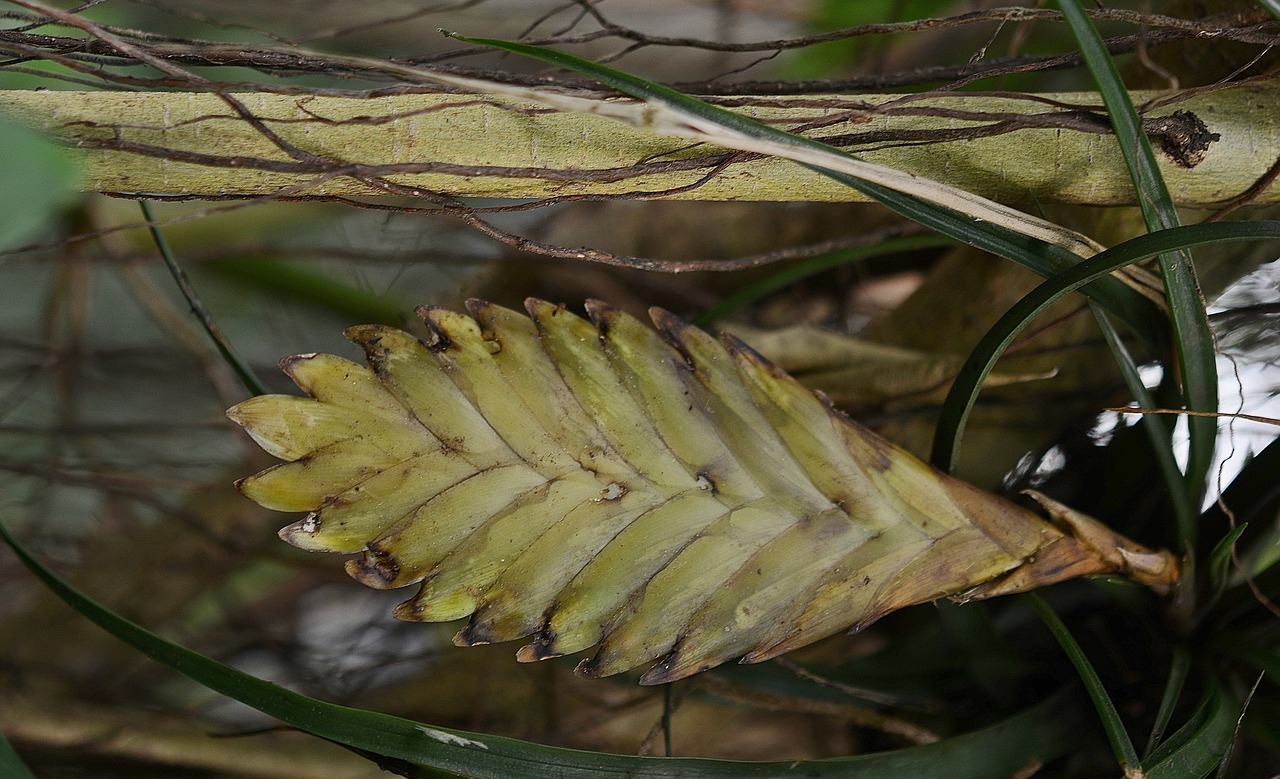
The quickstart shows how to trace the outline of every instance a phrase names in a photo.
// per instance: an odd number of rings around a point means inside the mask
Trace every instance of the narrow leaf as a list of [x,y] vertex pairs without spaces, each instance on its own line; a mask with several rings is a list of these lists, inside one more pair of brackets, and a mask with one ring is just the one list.
[[1142,764],[1114,704],[1111,700],[1096,671],[1066,626],[1048,604],[1035,593],[1028,593],[1025,597],[1046,624],[1079,673],[1099,714],[1116,758],[1126,777],[1143,777]]
[[1243,523],[1229,531],[1215,546],[1210,555],[1208,570],[1211,586],[1215,591],[1225,587],[1228,581],[1232,556],[1235,544],[1248,527],[1248,523]]
[[[1092,21],[1083,11],[1078,0],[1060,0],[1063,14],[1079,43],[1084,59],[1098,85],[1137,193],[1137,198],[1149,232],[1180,226],[1180,222],[1148,138],[1109,52]],[[1186,406],[1194,411],[1215,412],[1218,408],[1216,360],[1214,342],[1201,289],[1190,255],[1182,249],[1159,254],[1161,274],[1165,285]],[[1192,416],[1187,419],[1191,442],[1184,489],[1193,503],[1199,502],[1213,458],[1217,435],[1216,419]],[[1178,527],[1186,549],[1190,550],[1195,541],[1196,525],[1185,523]]]
[[[1171,443],[1171,431],[1168,421],[1160,414],[1144,414],[1142,420],[1160,471],[1168,490],[1176,522],[1182,538],[1193,537],[1191,527],[1198,519],[1192,497],[1185,488],[1185,481],[1177,463]],[[1141,378],[1138,365],[1107,316],[1095,307],[1095,317],[1129,391],[1140,408],[1155,408],[1159,406]]]
[[1212,773],[1230,753],[1239,722],[1243,714],[1245,704],[1212,679],[1209,688],[1200,704],[1188,722],[1159,747],[1150,757],[1147,775],[1150,779],[1199,779]]
[[1148,741],[1148,745],[1145,754],[1149,762],[1154,751],[1161,743],[1178,702],[1191,668],[1191,653],[1185,645],[1178,645],[1173,648],[1170,670]]

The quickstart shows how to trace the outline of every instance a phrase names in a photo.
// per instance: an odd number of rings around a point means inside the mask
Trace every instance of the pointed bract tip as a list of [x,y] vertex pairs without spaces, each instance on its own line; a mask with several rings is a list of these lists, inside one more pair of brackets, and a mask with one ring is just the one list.
[[427,328],[429,336],[423,343],[431,351],[437,353],[449,351],[456,346],[453,339],[449,334],[443,319],[452,312],[434,307],[421,306],[418,310],[419,315]]
[[672,338],[678,338],[678,333],[693,326],[668,310],[655,306],[648,309],[651,321],[660,332]]
[[547,645],[535,640],[534,642],[524,646],[517,650],[516,659],[520,662],[524,663],[537,662],[545,660],[557,658],[564,655],[551,651]]
[[279,361],[279,366],[281,370],[292,378],[297,382],[295,375],[298,366],[314,359],[319,355],[316,353],[305,353],[303,354],[291,355],[284,358]]
[[459,630],[452,640],[455,646],[468,647],[493,644],[493,637],[483,625],[473,616],[466,626]]
[[689,675],[678,671],[676,665],[679,655],[678,647],[671,651],[656,664],[648,669],[640,676],[639,683],[645,686],[655,686],[672,682]]
[[829,395],[820,389],[815,389],[809,388],[811,392],[822,404],[829,415],[843,424],[847,424],[852,426],[861,434],[865,435],[871,432],[850,416],[845,410],[837,406]]
[[597,321],[601,318],[612,318],[617,316],[621,312],[616,307],[604,301],[597,299],[587,299],[584,304],[585,309],[591,317],[593,321]]
[[349,560],[345,563],[345,569],[352,578],[372,588],[379,589],[388,589],[397,586],[396,582],[401,572],[400,565],[390,553],[371,546],[360,557]]
[[464,305],[468,313],[474,318],[479,319],[482,314],[494,307],[494,304],[482,299],[476,298],[469,298],[464,301]]
[[392,328],[388,326],[379,324],[352,325],[344,330],[344,337],[360,346],[365,352],[367,357],[371,359],[386,351],[380,342]]
[[243,417],[241,411],[241,406],[248,401],[243,401],[234,405],[224,411],[224,415],[230,420],[234,422],[238,425],[243,426]]
[[424,615],[424,609],[420,593],[396,605],[393,610],[393,616],[397,619],[406,622],[413,622],[417,623],[438,621]]
[[524,299],[524,306],[529,315],[536,320],[538,317],[539,312],[543,312],[556,309],[557,306],[545,300],[531,296]]
[[611,327],[622,314],[620,310],[602,301],[594,299],[588,299],[585,304],[585,308],[591,320],[596,327],[599,334],[602,338],[607,337]]
[[592,679],[600,678],[599,666],[601,658],[598,652],[596,655],[581,661],[575,666],[574,671],[575,675],[583,678]]
[[[499,318],[503,313],[519,317],[516,313],[502,307],[480,299],[471,298],[466,301],[467,311],[475,321],[484,340],[492,344],[501,344],[502,337],[497,328]],[[491,347],[491,351],[498,351]]]
[[[697,648],[682,641],[657,663],[646,671],[640,678],[640,684],[651,686],[671,683],[703,672],[728,661],[732,656],[709,656],[705,654],[690,654]],[[682,646],[690,648],[682,650]]]
[[316,512],[311,512],[301,520],[281,528],[277,531],[277,536],[282,540],[294,546],[309,546],[304,542],[319,529],[320,521]]
[[787,375],[783,370],[740,338],[728,332],[721,332],[720,339],[730,353],[741,360],[758,365],[778,377]]
[[696,367],[694,359],[684,342],[685,334],[691,331],[701,332],[695,327],[669,311],[658,307],[650,307],[649,312],[650,318],[661,337],[670,346],[682,357],[686,365],[692,369]]

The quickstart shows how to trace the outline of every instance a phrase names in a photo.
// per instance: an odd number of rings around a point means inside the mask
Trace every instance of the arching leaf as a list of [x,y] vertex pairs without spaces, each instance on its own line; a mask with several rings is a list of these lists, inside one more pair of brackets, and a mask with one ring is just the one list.
[[366,324],[346,332],[366,353],[368,367],[328,354],[287,358],[282,366],[310,397],[263,395],[237,405],[227,413],[272,454],[288,461],[238,483],[244,494],[270,509],[310,512],[280,534],[303,549],[359,554],[346,564],[351,576],[377,589],[419,584],[419,593],[395,610],[401,620],[442,621],[470,617],[455,642],[470,645],[533,637],[516,655],[524,662],[597,649],[578,669],[589,677],[617,673],[658,660],[641,678],[644,683],[670,682],[737,657],[759,662],[900,608],[946,596],[984,596],[1020,591],[1079,575],[1124,572],[1162,589],[1171,585],[1177,567],[1169,554],[1148,552],[1096,522],[1046,500],[1052,521],[934,470],[845,416],[731,335],[717,339],[661,310],[651,311],[657,331],[604,303],[588,302],[590,322],[546,301],[529,300],[529,317],[481,301],[470,302],[470,316],[435,308],[420,310],[432,337],[425,342],[395,328]]

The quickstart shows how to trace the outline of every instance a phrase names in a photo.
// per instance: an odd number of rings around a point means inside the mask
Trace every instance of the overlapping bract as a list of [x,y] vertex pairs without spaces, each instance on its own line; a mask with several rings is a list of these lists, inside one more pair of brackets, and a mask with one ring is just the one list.
[[1092,554],[1088,543],[1016,506],[933,470],[841,414],[731,336],[718,340],[659,309],[651,313],[659,332],[602,303],[588,303],[591,323],[543,300],[528,301],[529,317],[488,303],[470,301],[470,316],[431,307],[420,311],[432,336],[426,343],[403,331],[375,324],[350,328],[346,334],[365,350],[369,367],[324,353],[287,358],[282,366],[309,397],[260,395],[228,411],[267,451],[287,462],[240,481],[242,492],[269,509],[310,512],[280,534],[302,549],[360,554],[346,563],[352,577],[377,589],[420,584],[419,594],[397,607],[396,617],[417,622],[471,618],[455,640],[463,646],[533,637],[516,655],[526,661],[597,649],[578,671],[596,677],[659,661],[642,676],[642,683],[670,682],[734,658],[761,661],[900,608],[981,587],[993,594],[1086,573],[1123,570],[1131,558],[1110,550]]

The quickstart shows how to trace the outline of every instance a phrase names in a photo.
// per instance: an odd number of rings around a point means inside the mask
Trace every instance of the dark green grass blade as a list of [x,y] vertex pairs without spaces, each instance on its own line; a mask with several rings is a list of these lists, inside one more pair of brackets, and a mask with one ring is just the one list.
[[1081,718],[1069,698],[1060,695],[986,729],[918,747],[860,757],[805,761],[751,762],[687,758],[634,757],[545,746],[509,738],[425,725],[398,717],[322,702],[261,680],[198,653],[162,639],[86,597],[40,563],[0,525],[0,539],[9,545],[25,566],[64,602],[111,634],[155,660],[212,689],[244,703],[297,728],[398,766],[417,765],[470,777],[513,779],[552,776],[562,779],[588,779],[605,776],[644,778],[721,779],[764,777],[840,777],[872,779],[908,776],[944,779],[993,779],[1010,775],[1034,761],[1046,762],[1076,747]]
[[1066,626],[1048,604],[1034,592],[1023,595],[1040,616],[1075,666],[1097,710],[1116,758],[1126,776],[1142,776],[1142,764],[1115,706],[1087,657]]
[[[1171,432],[1169,420],[1162,414],[1144,414],[1142,420],[1163,478],[1167,486],[1180,537],[1187,538],[1192,532],[1189,527],[1198,521],[1196,507],[1185,485],[1183,474],[1177,463],[1171,443]],[[1138,366],[1118,333],[1106,315],[1094,307],[1095,317],[1130,393],[1140,408],[1157,408],[1158,404],[1141,379]]]
[[1209,775],[1229,755],[1244,708],[1244,703],[1215,681],[1211,681],[1205,696],[1187,723],[1152,753],[1148,762],[1147,779],[1198,779]]
[[0,733],[0,777],[7,779],[36,779],[2,733]]
[[[1048,244],[994,224],[978,221],[941,206],[841,172],[803,163],[798,163],[845,184],[902,215],[954,239],[1016,262],[1043,276],[1052,276],[1077,263],[1080,258],[1063,247]],[[496,39],[474,38],[450,34],[458,40],[496,48],[542,61],[586,76],[630,96],[670,106],[726,128],[753,137],[787,144],[799,148],[812,148],[846,156],[845,152],[817,141],[788,133],[701,101],[656,83],[553,49]],[[1080,292],[1096,301],[1153,346],[1163,341],[1162,315],[1154,304],[1115,278],[1099,278]]]
[[1248,529],[1248,523],[1242,523],[1227,533],[1215,546],[1210,554],[1208,567],[1209,585],[1213,592],[1218,593],[1226,586],[1229,578],[1233,548],[1240,537]]
[[1191,653],[1184,645],[1174,646],[1170,670],[1144,754],[1149,762],[1153,753],[1161,744],[1191,669]]
[[1260,5],[1269,11],[1278,19],[1280,19],[1280,0],[1259,0]]
[[889,239],[873,245],[852,247],[810,258],[765,278],[730,295],[694,320],[696,326],[706,328],[766,295],[776,292],[812,275],[844,265],[890,254],[907,252],[953,245],[953,241],[941,236],[912,236]]
[[[1149,141],[1127,91],[1097,29],[1083,11],[1078,0],[1060,0],[1061,9],[1080,46],[1084,58],[1099,88],[1132,179],[1148,231],[1178,227],[1180,222]],[[1159,254],[1161,273],[1165,285],[1185,403],[1188,409],[1209,412],[1218,411],[1216,353],[1203,298],[1191,256],[1183,250]],[[1191,440],[1184,489],[1195,504],[1205,490],[1207,473],[1212,464],[1217,436],[1217,421],[1212,417],[1191,416],[1187,420]],[[1178,528],[1186,550],[1190,551],[1195,542],[1196,524],[1187,522]]]
[[988,332],[972,351],[943,403],[931,459],[938,468],[950,469],[956,460],[964,427],[982,384],[1000,356],[1027,324],[1060,298],[1092,280],[1124,266],[1168,251],[1219,242],[1251,240],[1280,240],[1280,221],[1262,220],[1251,222],[1215,223],[1180,227],[1140,236],[1113,247],[1044,282],[1012,307]]

